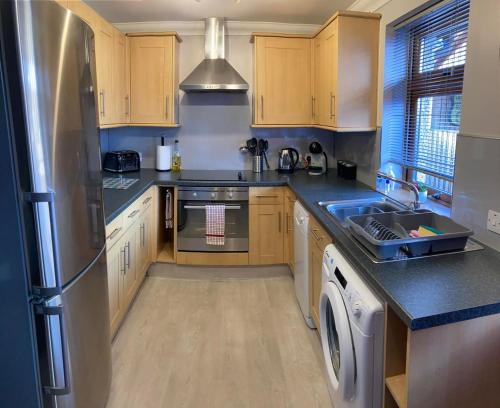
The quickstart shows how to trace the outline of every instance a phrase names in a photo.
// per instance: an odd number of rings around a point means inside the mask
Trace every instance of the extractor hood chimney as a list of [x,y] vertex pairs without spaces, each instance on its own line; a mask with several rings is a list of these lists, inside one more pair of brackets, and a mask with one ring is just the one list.
[[180,88],[186,92],[247,92],[249,85],[225,58],[225,29],[224,18],[207,18],[205,21],[205,59],[180,83]]

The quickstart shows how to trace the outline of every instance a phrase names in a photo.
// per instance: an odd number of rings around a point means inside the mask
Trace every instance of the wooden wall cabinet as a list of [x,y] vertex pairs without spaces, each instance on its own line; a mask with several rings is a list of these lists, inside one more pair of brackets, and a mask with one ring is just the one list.
[[253,33],[255,59],[254,80],[254,108],[253,127],[316,127],[339,131],[371,131],[376,129],[379,38],[379,14],[343,11],[334,14],[321,28],[318,33],[310,37],[297,35],[266,33]]
[[309,244],[309,297],[311,313],[311,316],[318,330],[320,330],[320,325],[319,304],[322,287],[322,265],[323,255],[325,248],[331,241],[330,237],[322,227],[318,223],[312,216],[309,219],[309,234],[308,238]]
[[105,128],[131,125],[173,127],[178,127],[178,54],[180,38],[174,33],[145,33],[124,35],[81,0],[58,1],[89,24],[95,33],[95,54],[97,79],[96,100],[100,127]]
[[145,35],[129,34],[130,52],[130,120],[132,124],[151,126],[177,126],[178,122],[178,38],[175,34],[165,35]]
[[250,188],[249,209],[249,264],[253,265],[268,264],[280,264],[284,263],[284,213],[283,209],[284,188],[280,187],[262,187],[258,188]]
[[339,12],[323,27],[314,39],[314,86],[313,97],[315,101],[315,107],[314,124],[320,127],[340,131],[357,131],[372,130],[376,129],[379,37],[379,14]]
[[155,232],[153,227],[156,223],[155,208],[156,187],[152,187],[109,224],[106,226],[107,264],[111,335],[114,336],[145,277],[147,271],[152,261],[153,242],[155,238]]
[[261,125],[282,125],[287,124],[292,125],[309,124],[311,120],[312,105],[311,94],[311,40],[307,38],[289,38],[274,36],[262,36],[256,35],[254,39],[255,73],[254,123]]

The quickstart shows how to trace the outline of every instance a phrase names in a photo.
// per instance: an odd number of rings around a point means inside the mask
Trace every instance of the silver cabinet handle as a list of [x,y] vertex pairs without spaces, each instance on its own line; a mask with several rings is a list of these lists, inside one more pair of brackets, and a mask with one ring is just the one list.
[[127,117],[130,113],[130,99],[129,95],[126,95],[125,97],[126,103],[126,107],[125,114]]
[[281,234],[282,227],[281,226],[282,221],[281,218],[281,211],[279,211],[278,214],[278,230]]
[[335,95],[331,95],[333,96],[333,104],[332,102],[333,108],[333,115],[335,118],[336,114],[336,109],[335,105],[336,97]]
[[[200,210],[205,210],[207,206],[203,205],[184,205],[183,209]],[[240,210],[242,206],[238,205],[226,205],[225,208],[227,210]]]
[[262,94],[261,96],[261,118],[263,121],[264,117],[264,98]]
[[316,97],[312,96],[312,117],[315,118],[315,98]]
[[143,205],[145,205],[151,201],[152,197],[150,197],[146,198],[143,202]]
[[288,234],[289,228],[289,217],[288,213],[285,213],[285,228],[287,229],[285,229]]
[[114,229],[112,233],[108,236],[107,237],[106,239],[110,239],[110,240],[114,238],[121,230],[122,228],[120,227],[115,229]]
[[128,214],[128,218],[132,218],[140,212],[140,210],[137,210],[133,211],[129,216]]
[[167,120],[169,117],[169,97],[170,96],[166,95],[166,114],[165,116]]
[[130,269],[130,241],[128,241],[126,245],[126,256],[127,260],[126,265],[127,269]]
[[[64,310],[62,305],[52,306],[43,303],[41,304],[35,305],[35,313],[39,314],[44,316],[45,324],[48,326],[46,330],[50,332],[50,339],[48,342],[50,349],[49,354],[49,359],[53,360],[60,355],[62,360],[62,365],[55,361],[51,361],[49,364],[57,370],[62,370],[63,386],[59,387],[56,385],[44,386],[43,388],[45,393],[49,395],[62,395],[69,394],[71,390],[70,389],[68,365],[67,348],[65,336],[64,320],[63,313]],[[58,319],[58,333],[53,333],[52,322],[51,317],[55,317],[56,315]],[[61,351],[57,354],[53,348],[54,343],[58,343]],[[59,342],[54,342],[53,336],[57,335],[58,334],[60,338]]]
[[320,230],[315,229],[311,229],[311,233],[316,240],[317,241],[323,240],[321,239],[323,238],[319,236],[316,232]]
[[102,116],[105,117],[105,91],[103,90],[101,90],[99,94],[100,95],[101,103],[101,111],[100,111]]
[[141,248],[143,248],[145,243],[144,240],[145,242],[144,236],[145,224],[143,224],[145,223],[141,224],[140,229]]
[[[126,274],[126,270],[125,253],[125,245],[120,251],[122,258],[120,261],[120,273],[121,271],[124,276]],[[123,269],[122,267],[123,264]]]

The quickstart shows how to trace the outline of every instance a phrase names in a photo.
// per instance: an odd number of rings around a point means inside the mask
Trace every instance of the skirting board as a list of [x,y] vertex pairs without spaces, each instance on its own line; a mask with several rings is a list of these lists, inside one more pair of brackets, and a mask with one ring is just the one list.
[[215,252],[212,253],[208,252],[187,252],[177,251],[177,264],[184,265],[205,265],[216,266],[239,265],[248,265],[249,263],[248,253],[232,252],[219,253]]

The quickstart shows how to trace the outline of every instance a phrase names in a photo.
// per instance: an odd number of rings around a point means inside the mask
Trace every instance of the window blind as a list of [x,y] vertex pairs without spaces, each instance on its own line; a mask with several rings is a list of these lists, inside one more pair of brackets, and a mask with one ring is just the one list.
[[469,0],[448,0],[412,19],[395,27],[389,27],[386,39],[386,50],[384,96],[384,114],[382,136],[382,165],[389,162],[401,166],[402,174],[409,180],[422,182],[432,189],[451,195],[454,175],[456,138],[460,125],[464,68],[466,60]]

